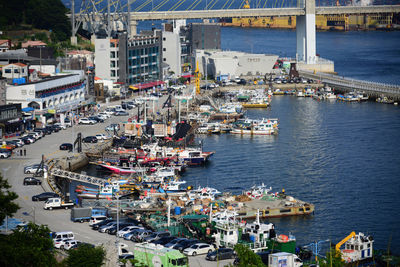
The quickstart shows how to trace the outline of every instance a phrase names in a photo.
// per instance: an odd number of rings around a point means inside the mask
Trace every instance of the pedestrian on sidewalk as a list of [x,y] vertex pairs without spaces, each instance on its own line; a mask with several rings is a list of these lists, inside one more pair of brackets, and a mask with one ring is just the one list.
[[24,147],[23,153],[24,151],[24,156],[26,156],[26,149]]

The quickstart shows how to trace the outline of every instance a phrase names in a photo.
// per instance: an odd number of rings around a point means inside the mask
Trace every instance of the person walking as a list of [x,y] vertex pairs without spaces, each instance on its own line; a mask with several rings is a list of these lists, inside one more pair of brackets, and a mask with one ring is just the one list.
[[23,153],[24,151],[24,156],[26,156],[26,149],[24,147]]

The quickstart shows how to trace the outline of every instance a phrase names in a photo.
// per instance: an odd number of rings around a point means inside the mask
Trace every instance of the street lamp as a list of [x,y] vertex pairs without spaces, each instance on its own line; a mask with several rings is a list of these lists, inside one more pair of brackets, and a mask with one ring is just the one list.
[[331,241],[328,239],[326,240],[324,240],[316,241],[305,246],[303,247],[309,247],[312,251],[315,256],[316,263],[318,260],[318,256],[321,250],[321,247],[323,243],[326,243]]

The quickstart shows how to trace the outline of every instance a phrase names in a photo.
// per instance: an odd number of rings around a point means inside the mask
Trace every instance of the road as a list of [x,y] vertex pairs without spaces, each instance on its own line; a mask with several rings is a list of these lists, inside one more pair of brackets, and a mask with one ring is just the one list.
[[[23,167],[40,162],[43,154],[48,159],[69,155],[73,152],[60,151],[58,146],[62,143],[73,143],[77,133],[81,132],[83,136],[94,135],[100,133],[105,133],[104,128],[111,123],[118,123],[127,120],[128,116],[117,117],[113,116],[105,122],[92,125],[75,125],[59,132],[48,135],[32,144],[23,146],[26,150],[26,157],[24,157],[14,155],[7,159],[0,159],[0,169],[3,175],[12,187],[12,191],[16,192],[19,197],[16,201],[20,207],[14,217],[26,221],[47,225],[51,231],[73,231],[77,240],[98,245],[102,244],[107,250],[107,261],[105,266],[116,266],[117,256],[115,247],[116,237],[108,234],[102,234],[96,231],[92,231],[87,223],[73,223],[70,219],[70,210],[56,210],[48,211],[43,209],[43,202],[35,202],[31,201],[31,196],[47,191],[52,191],[46,181],[43,181],[42,186],[23,186],[23,178],[29,176],[23,173]],[[218,263],[205,261],[205,256],[189,257],[189,266],[223,266],[229,264],[233,260],[225,260]],[[96,144],[83,144],[83,150],[87,149]],[[137,108],[129,111],[130,116],[136,115]],[[125,241],[126,244],[132,249],[132,242]],[[163,101],[158,102],[162,105]]]

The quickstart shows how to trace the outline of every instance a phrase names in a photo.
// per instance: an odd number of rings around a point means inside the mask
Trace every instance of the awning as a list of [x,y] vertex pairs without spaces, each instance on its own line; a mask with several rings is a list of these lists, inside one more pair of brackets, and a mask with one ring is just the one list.
[[25,107],[27,108],[24,108],[23,107],[22,112],[30,112],[34,110],[34,108],[30,107]]
[[[155,81],[153,82],[145,83],[141,84],[137,84],[129,86],[129,88],[134,87],[141,89],[146,89],[150,88],[164,84],[166,83],[163,81]],[[131,90],[135,90],[137,89],[133,89]]]
[[132,90],[139,90],[139,88],[134,86],[130,85],[128,88]]
[[180,77],[185,78],[191,78],[195,76],[191,74],[186,74],[188,75],[183,75]]

